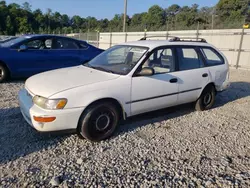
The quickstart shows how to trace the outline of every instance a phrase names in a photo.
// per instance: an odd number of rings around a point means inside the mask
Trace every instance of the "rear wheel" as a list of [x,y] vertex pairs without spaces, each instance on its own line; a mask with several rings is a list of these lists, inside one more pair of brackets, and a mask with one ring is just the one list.
[[119,113],[116,107],[116,106],[109,102],[103,102],[98,104],[92,105],[83,113],[79,121],[78,128],[78,134],[79,136],[91,141],[97,142],[106,139],[112,135],[116,128],[119,120]]
[[211,109],[215,102],[215,96],[216,94],[214,86],[210,86],[206,88],[205,89],[202,93],[198,100],[196,101],[195,108],[198,111],[202,111],[206,110]]
[[1,83],[7,80],[8,75],[8,71],[7,67],[2,64],[0,64],[0,83]]

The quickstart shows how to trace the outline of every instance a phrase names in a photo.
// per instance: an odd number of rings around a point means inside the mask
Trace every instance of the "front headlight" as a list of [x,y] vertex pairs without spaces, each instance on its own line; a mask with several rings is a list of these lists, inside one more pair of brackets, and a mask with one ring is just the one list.
[[50,110],[62,109],[66,106],[67,102],[67,99],[49,99],[39,96],[35,96],[33,99],[33,103],[37,105],[42,108]]

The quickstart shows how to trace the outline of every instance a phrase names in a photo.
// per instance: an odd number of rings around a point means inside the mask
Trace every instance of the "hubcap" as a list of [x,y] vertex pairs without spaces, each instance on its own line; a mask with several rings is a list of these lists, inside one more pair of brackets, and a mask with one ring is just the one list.
[[96,124],[96,129],[99,131],[103,131],[109,126],[110,122],[110,117],[106,114],[102,114],[96,119],[95,126]]
[[210,93],[209,93],[205,95],[203,101],[205,105],[211,104],[210,103],[212,98],[212,94]]
[[3,75],[3,71],[0,67],[0,79]]
[[88,133],[90,138],[91,136],[91,139],[98,140],[102,139],[109,135],[114,129],[116,118],[115,113],[110,109],[105,106],[101,107],[99,107],[99,108],[93,111],[88,122]]

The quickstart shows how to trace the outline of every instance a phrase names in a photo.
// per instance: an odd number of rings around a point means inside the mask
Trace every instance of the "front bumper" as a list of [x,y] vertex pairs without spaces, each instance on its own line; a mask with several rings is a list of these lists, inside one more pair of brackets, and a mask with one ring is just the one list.
[[[21,112],[25,120],[33,127],[38,131],[43,132],[50,132],[67,130],[72,129],[76,129],[78,124],[78,122],[82,112],[83,112],[84,108],[65,109],[59,110],[46,110],[39,107],[38,106],[33,104],[32,99],[32,95],[31,97],[27,91],[28,90],[23,89],[19,91],[18,98]],[[36,122],[33,117],[35,116],[40,117],[56,117],[56,118],[53,122],[43,123]]]

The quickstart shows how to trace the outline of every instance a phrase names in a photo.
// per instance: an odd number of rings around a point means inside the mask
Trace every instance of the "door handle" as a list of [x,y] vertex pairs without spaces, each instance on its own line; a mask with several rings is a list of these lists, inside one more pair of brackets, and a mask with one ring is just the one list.
[[209,74],[205,73],[201,76],[204,77],[208,77],[208,75]]
[[178,81],[178,79],[176,78],[172,78],[172,80],[171,78],[169,82],[172,83],[177,83]]

